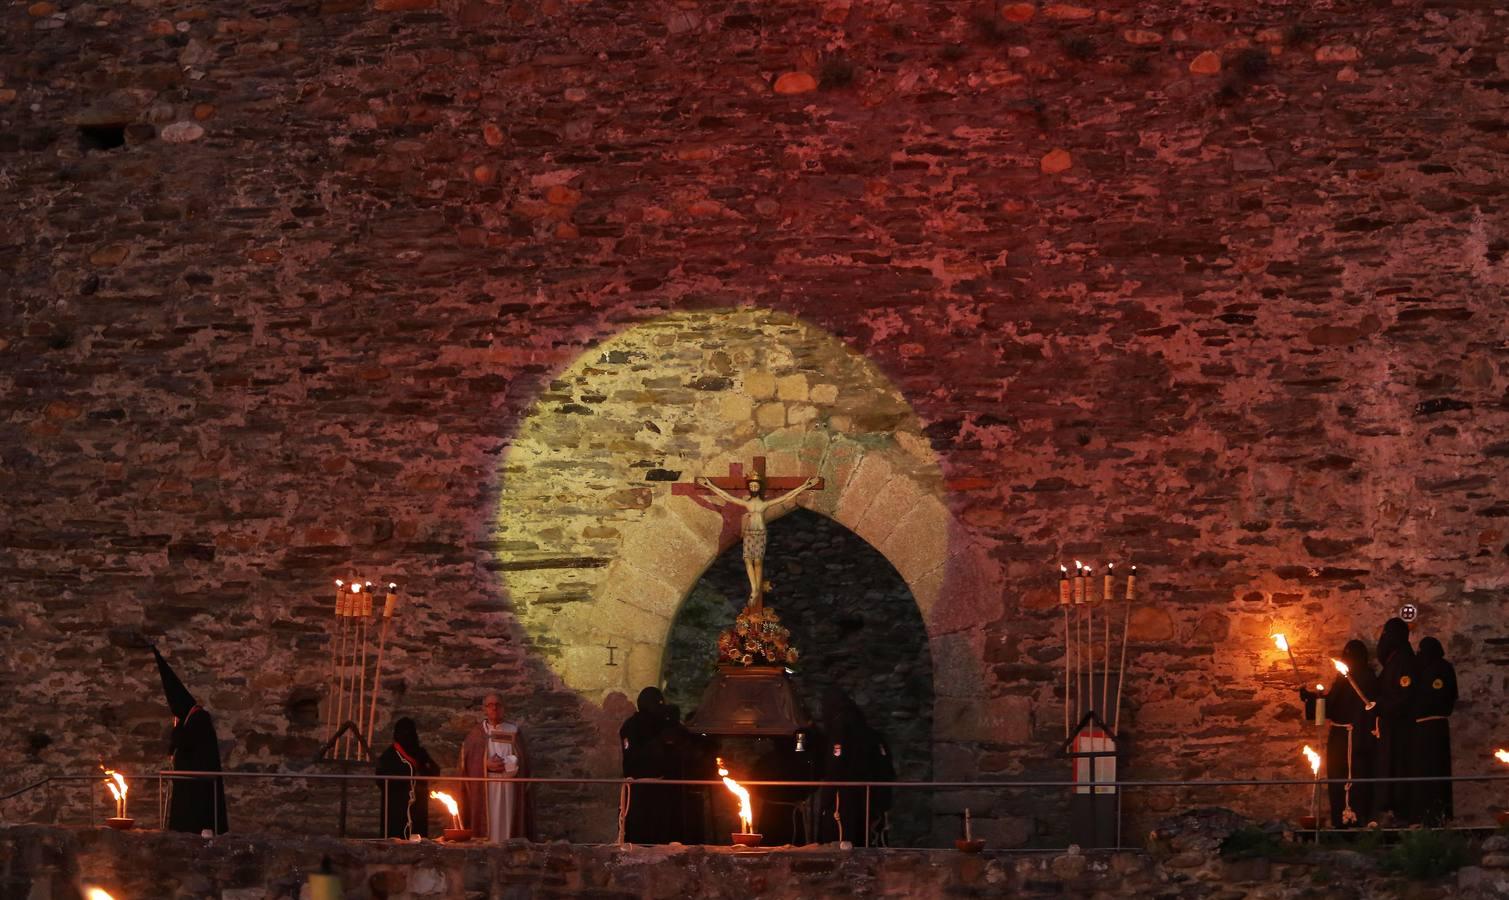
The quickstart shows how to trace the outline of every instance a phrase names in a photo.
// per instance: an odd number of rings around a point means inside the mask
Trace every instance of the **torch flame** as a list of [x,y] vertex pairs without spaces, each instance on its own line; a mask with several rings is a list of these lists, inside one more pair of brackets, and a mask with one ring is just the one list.
[[119,772],[112,770],[106,770],[106,783],[112,794],[118,802],[123,802],[126,798],[128,791],[126,780]]
[[1334,658],[1331,660],[1337,672],[1346,677],[1349,673],[1349,667],[1344,663]]
[[458,805],[455,799],[447,793],[442,791],[431,791],[429,795],[431,798],[437,800],[445,807],[455,823],[455,827],[461,828]]
[[1276,633],[1271,635],[1277,648],[1281,651],[1288,652],[1289,648],[1287,640],[1285,635],[1281,633]]
[[85,900],[114,900],[113,896],[104,889],[96,887],[86,887],[84,894]]
[[748,834],[752,832],[752,811],[749,791],[736,781],[729,777],[729,771],[723,767],[723,762],[721,758],[717,759],[718,773],[727,789],[739,797],[740,805],[739,815],[742,833]]
[[1500,761],[1509,764],[1509,751],[1502,749],[1496,749],[1494,756]]
[[1305,745],[1303,749],[1304,754],[1308,760],[1313,774],[1318,776],[1321,764],[1321,756],[1308,745]]

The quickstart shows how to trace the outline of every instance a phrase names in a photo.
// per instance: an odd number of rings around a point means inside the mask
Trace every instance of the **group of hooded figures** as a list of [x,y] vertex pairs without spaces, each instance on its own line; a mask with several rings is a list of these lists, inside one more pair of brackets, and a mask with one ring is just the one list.
[[[637,697],[637,710],[619,729],[624,777],[631,778],[622,825],[625,842],[645,844],[708,842],[711,811],[719,801],[707,794],[727,795],[725,788],[700,785],[654,784],[658,780],[718,780],[718,742],[683,725],[678,707],[667,702],[661,690],[648,686]],[[824,694],[822,725],[785,736],[759,738],[761,753],[740,777],[743,781],[804,781],[811,782],[894,781],[893,759],[882,735],[869,726],[860,708],[845,694],[835,689]],[[847,787],[749,787],[757,830],[767,845],[797,843],[798,836],[807,841],[862,841],[867,831],[881,839],[891,800],[889,789],[872,789],[867,806],[864,788]],[[814,833],[803,812],[812,802],[815,790],[818,817]]]
[[1456,673],[1435,637],[1421,639],[1418,651],[1411,646],[1408,624],[1395,617],[1386,622],[1377,643],[1377,660],[1382,669],[1375,670],[1363,640],[1349,640],[1341,655],[1352,679],[1367,699],[1367,703],[1342,675],[1323,693],[1301,688],[1308,718],[1314,719],[1316,701],[1324,696],[1327,723],[1326,766],[1329,805],[1334,828],[1381,823],[1438,825],[1453,817],[1452,781],[1352,782],[1357,778],[1442,778],[1451,775],[1450,718],[1458,698]]
[[[1385,623],[1377,644],[1376,671],[1363,640],[1348,641],[1341,655],[1366,702],[1342,675],[1324,692],[1300,689],[1308,717],[1313,719],[1317,700],[1324,696],[1327,723],[1326,768],[1332,825],[1339,827],[1383,823],[1436,825],[1453,817],[1452,782],[1445,780],[1366,782],[1368,778],[1442,778],[1451,775],[1450,718],[1458,698],[1457,676],[1438,639],[1428,636],[1412,647],[1407,623],[1396,617]],[[718,743],[685,727],[678,711],[657,688],[645,688],[620,733],[624,777],[632,779],[623,826],[625,840],[634,843],[704,843],[708,835],[708,786],[655,784],[655,780],[716,780]],[[832,689],[824,695],[822,725],[788,736],[769,738],[744,780],[832,782],[895,780],[895,771],[888,745],[849,696]],[[212,717],[190,693],[161,654],[152,647],[172,718],[171,753],[175,772],[220,772],[220,750]],[[804,839],[860,841],[882,829],[892,800],[888,789],[819,787],[815,836],[802,824]],[[490,694],[483,719],[464,742],[458,770],[463,776],[528,777],[527,756],[519,726],[501,720],[501,704]],[[461,785],[463,820],[479,834],[500,838],[530,834],[529,803],[523,785],[476,781]],[[224,833],[228,827],[223,779],[203,775],[172,778],[167,825],[173,831]],[[756,827],[770,844],[792,843],[814,791],[812,787],[754,787]],[[426,834],[428,800],[425,782],[383,781],[384,833],[398,837]],[[421,746],[411,718],[396,721],[392,742],[379,756],[377,774],[408,778],[439,775],[439,768]]]

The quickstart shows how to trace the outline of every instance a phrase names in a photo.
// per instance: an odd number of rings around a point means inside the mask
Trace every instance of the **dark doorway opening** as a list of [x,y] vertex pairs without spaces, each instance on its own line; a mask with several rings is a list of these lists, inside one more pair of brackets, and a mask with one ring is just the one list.
[[[926,780],[932,773],[931,742],[933,694],[932,666],[925,625],[908,585],[881,553],[836,521],[799,508],[770,524],[765,574],[773,586],[766,600],[779,614],[801,656],[792,677],[809,714],[821,720],[821,700],[831,687],[847,693],[890,747],[898,780]],[[718,633],[731,626],[749,593],[739,544],[719,555],[691,591],[673,622],[666,654],[666,696],[686,714],[693,712],[716,666]],[[914,847],[924,842],[930,826],[930,801],[925,791],[897,790],[890,818],[890,844]]]

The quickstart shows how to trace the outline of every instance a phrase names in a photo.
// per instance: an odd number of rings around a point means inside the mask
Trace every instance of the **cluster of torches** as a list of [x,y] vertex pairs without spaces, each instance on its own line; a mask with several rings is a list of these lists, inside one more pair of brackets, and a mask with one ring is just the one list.
[[[1067,566],[1061,565],[1059,598],[1064,617],[1064,637],[1066,650],[1064,658],[1064,722],[1066,739],[1074,726],[1089,711],[1097,711],[1113,732],[1118,730],[1127,648],[1127,632],[1136,589],[1136,566],[1127,575],[1114,719],[1105,721],[1110,705],[1111,628],[1113,593],[1113,565],[1107,565],[1103,576],[1100,598],[1094,595],[1093,567],[1074,560],[1075,572],[1071,579]],[[1097,661],[1094,611],[1097,601],[1105,604],[1102,650],[1099,658],[1101,687],[1098,705],[1095,690]],[[1070,636],[1071,607],[1073,611],[1073,640]]]
[[[331,702],[327,704],[325,739],[331,742],[345,723],[350,722],[359,728],[365,705],[366,727],[362,734],[370,741],[375,725],[376,706],[386,640],[397,606],[397,584],[389,583],[381,612],[381,620],[370,693],[367,688],[368,652],[372,627],[375,594],[372,582],[335,580],[335,600],[336,632],[332,639]],[[343,741],[331,748],[333,757],[345,759],[353,758],[353,735],[348,729]],[[365,758],[365,752],[359,742],[355,749],[355,758]]]

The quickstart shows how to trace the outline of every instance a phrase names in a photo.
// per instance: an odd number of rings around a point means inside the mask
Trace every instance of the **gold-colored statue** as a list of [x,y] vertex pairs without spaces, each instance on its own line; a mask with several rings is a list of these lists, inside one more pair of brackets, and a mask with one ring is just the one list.
[[767,513],[773,508],[793,501],[801,494],[820,485],[820,479],[816,477],[808,478],[796,487],[771,501],[764,498],[764,482],[760,474],[753,474],[746,480],[747,498],[736,497],[720,488],[710,478],[700,477],[694,481],[697,485],[709,491],[727,504],[743,508],[741,527],[744,566],[751,585],[749,607],[757,611],[763,606],[763,596],[770,586],[764,579],[763,566],[767,543]]

